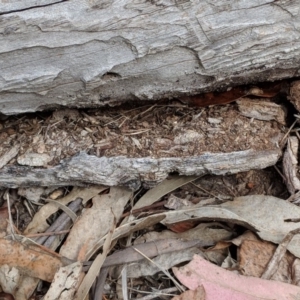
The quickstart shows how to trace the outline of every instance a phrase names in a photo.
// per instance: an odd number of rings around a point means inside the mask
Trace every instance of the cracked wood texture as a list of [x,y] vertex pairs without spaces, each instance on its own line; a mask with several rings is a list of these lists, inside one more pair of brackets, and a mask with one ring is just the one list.
[[77,155],[63,161],[58,165],[54,167],[46,169],[37,169],[21,166],[6,166],[0,172],[0,186],[5,187],[14,188],[24,186],[58,186],[75,185],[98,184],[111,186],[118,185],[125,185],[135,190],[139,188],[142,183],[147,187],[153,186],[160,182],[167,177],[169,173],[174,172],[185,175],[198,175],[213,174],[218,175],[233,174],[247,171],[253,169],[262,169],[275,164],[281,155],[280,149],[271,149],[269,150],[256,151],[250,150],[233,152],[229,153],[209,153],[194,157],[178,158],[164,158],[154,159],[149,157],[145,158],[107,157],[98,157],[81,152]]
[[297,76],[300,64],[299,25],[300,27],[299,2],[295,0],[252,0],[210,0],[206,1],[194,0],[78,0],[66,1],[44,0],[36,1],[32,0],[16,1],[1,1],[0,12],[0,112],[6,114],[14,114],[54,108],[62,106],[79,107],[99,107],[107,104],[114,105],[127,101],[155,100],[194,94],[257,81],[273,80]]

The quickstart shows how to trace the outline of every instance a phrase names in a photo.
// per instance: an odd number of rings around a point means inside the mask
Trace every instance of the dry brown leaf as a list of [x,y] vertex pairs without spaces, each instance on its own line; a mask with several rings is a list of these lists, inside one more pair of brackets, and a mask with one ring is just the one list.
[[61,258],[43,250],[38,246],[33,244],[27,245],[21,244],[20,242],[0,239],[0,265],[6,264],[11,267],[15,267],[19,270],[24,274],[50,282],[51,282],[56,272],[63,264]]
[[260,239],[251,231],[247,230],[247,231],[235,238],[231,240],[231,244],[232,243],[237,246],[240,246],[245,240],[249,240],[256,241]]
[[[94,248],[95,244],[108,233],[112,218],[115,217],[118,222],[124,210],[126,204],[132,195],[132,191],[126,188],[118,187],[111,187],[109,194],[98,195],[93,198],[93,204],[91,208],[85,210],[82,215],[74,225],[64,245],[61,247],[60,254],[71,259],[77,259],[80,249],[84,247],[88,251]],[[84,258],[89,260],[89,257]]]
[[229,253],[229,248],[227,248],[223,249],[211,250],[209,249],[204,251],[205,255],[205,258],[211,262],[219,266],[221,266],[224,261],[228,256],[230,252]]
[[[156,215],[153,215],[140,219],[129,222],[122,225],[117,228],[114,232],[113,236],[113,240],[130,235],[132,233],[149,227],[153,225],[158,223],[165,218],[165,214],[160,214]],[[93,248],[88,251],[87,256],[87,257],[91,257],[98,249],[102,247],[107,236],[106,234],[105,236],[98,241],[96,243]]]
[[[229,221],[233,223],[239,224],[251,229],[257,230],[259,236],[263,239],[276,243],[280,243],[287,233],[299,226],[295,223],[284,221],[288,218],[294,219],[300,215],[300,208],[281,199],[270,196],[260,196],[248,196],[235,198],[235,200],[216,206],[209,206],[198,208],[191,208],[178,211],[172,211],[159,214],[138,220],[123,225],[116,230],[114,238],[127,235],[131,232],[133,232],[139,228],[145,228],[145,223],[154,224],[160,218],[162,219],[161,223],[166,225],[193,218],[195,220],[212,220]],[[287,248],[295,255],[300,257],[300,236],[295,236]],[[103,244],[103,238],[97,244],[98,248]]]
[[[272,257],[276,249],[275,245],[269,242],[261,241],[245,240],[241,245],[239,251],[239,267],[241,274],[249,276],[261,277],[267,266],[269,261]],[[291,283],[293,274],[291,273],[292,265],[294,260],[294,256],[290,254],[286,253],[282,260],[278,263],[278,268],[275,272],[270,279],[287,283]]]
[[295,285],[300,286],[300,259],[296,258],[298,259],[295,259],[293,263],[291,272],[293,276],[293,281],[291,282]]
[[99,273],[106,258],[109,252],[112,241],[113,234],[116,226],[116,220],[117,219],[113,218],[110,223],[110,228],[103,246],[103,251],[102,253],[97,255],[96,259],[93,262],[89,270],[83,279],[75,295],[74,300],[78,300],[85,299],[91,287]]
[[169,230],[165,230],[161,232],[151,231],[143,235],[135,240],[134,245],[142,243],[164,239],[177,238],[187,240],[200,239],[205,245],[212,245],[219,241],[231,239],[233,233],[224,229],[219,223],[213,222],[215,223],[201,223],[196,227],[182,233],[175,233]]
[[45,188],[43,187],[21,187],[19,188],[18,189],[18,195],[19,195],[26,198],[27,200],[32,201],[39,202],[41,199],[41,197],[45,191]]
[[208,249],[210,250],[214,250],[213,251],[217,250],[221,250],[228,249],[230,247],[231,243],[227,241],[220,241],[216,243],[217,244],[212,247]]
[[133,209],[137,209],[146,206],[148,206],[159,200],[162,197],[172,191],[180,187],[185,184],[194,180],[198,178],[200,176],[173,176],[165,180],[152,189],[151,189],[144,195],[140,198],[138,202],[134,205]]
[[20,281],[18,287],[18,288],[15,294],[15,299],[26,300],[30,299],[31,296],[35,290],[37,286],[40,281],[40,279],[31,277],[29,276],[24,276]]
[[134,247],[129,247],[122,250],[116,252],[107,258],[103,266],[106,267],[128,263],[136,262],[140,260],[144,259],[144,256],[139,253],[140,252],[149,258],[151,258],[165,253],[169,253],[173,251],[182,251],[189,248],[197,246],[205,246],[201,240],[183,241],[179,239],[164,239],[162,240],[154,241],[142,244],[135,245]]
[[181,295],[173,297],[172,300],[206,300],[205,291],[203,287],[201,286],[200,286],[194,290],[188,290],[181,294]]
[[272,257],[262,275],[261,278],[266,279],[270,279],[272,276],[276,271],[282,260],[287,252],[287,248],[291,241],[295,236],[299,235],[300,231],[300,228],[296,228],[298,229],[293,230],[288,233],[277,247]]
[[[259,195],[236,197],[234,201],[230,201],[217,206],[207,206],[199,209],[191,208],[177,211],[173,211],[164,213],[165,217],[161,223],[167,225],[181,221],[192,219],[197,220],[212,220],[229,221],[229,222],[245,226],[245,227],[256,231],[260,238],[276,243],[280,243],[287,234],[293,230],[297,229],[299,225],[293,222],[287,222],[284,220],[298,218],[300,214],[300,208],[284,200],[270,196]],[[296,235],[288,245],[288,250],[298,257],[300,257],[300,236]]]
[[173,209],[175,210],[188,207],[194,206],[196,204],[194,204],[188,199],[183,199],[178,197],[173,194],[169,194],[167,202],[164,206],[169,209]]
[[[41,208],[35,215],[33,219],[26,229],[24,234],[43,232],[49,227],[47,220],[50,216],[58,210],[58,206],[52,203],[48,203]],[[87,188],[74,187],[72,191],[66,196],[58,200],[61,204],[66,205],[72,201],[79,197],[83,199],[83,203],[89,200],[96,195],[107,188],[103,186],[91,186]]]
[[[175,251],[168,253],[159,255],[149,261],[148,259],[144,259],[136,263],[129,264],[127,267],[127,278],[137,278],[145,276],[151,276],[162,270],[160,269],[168,270],[173,267],[182,263],[187,262],[191,260],[195,254],[202,255],[202,251],[197,247],[186,249],[183,251]],[[120,266],[118,271],[124,267]],[[117,276],[115,275],[117,278],[119,273],[117,273]]]

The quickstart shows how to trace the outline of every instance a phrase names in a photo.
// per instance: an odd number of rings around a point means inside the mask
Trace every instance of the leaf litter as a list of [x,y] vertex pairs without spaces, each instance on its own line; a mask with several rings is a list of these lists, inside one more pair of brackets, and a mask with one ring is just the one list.
[[[213,145],[213,139],[205,141],[204,152],[208,149],[226,151],[226,144],[240,145],[240,150],[247,149],[245,143],[250,133],[257,144],[264,142],[254,137],[261,119],[270,128],[281,128],[280,141],[274,132],[273,138],[283,152],[282,160],[273,168],[251,170],[242,173],[223,175],[181,176],[173,174],[149,190],[144,187],[134,190],[121,186],[34,186],[0,190],[1,209],[0,214],[0,276],[1,296],[24,299],[169,299],[298,299],[300,294],[300,222],[298,151],[298,115],[294,116],[296,122],[287,119],[286,109],[279,100],[269,99],[270,89],[251,105],[251,96],[232,104],[201,109],[194,117],[190,109],[184,114],[180,105],[169,110],[166,117],[171,122],[172,114],[182,117],[184,121],[197,119],[199,114],[207,117],[202,126],[218,127],[226,118],[238,120],[239,126],[243,126],[242,120],[247,120],[244,137],[233,135],[237,132],[234,123],[223,123],[224,128],[215,130],[219,135],[227,127],[226,136],[231,131],[229,140],[222,146],[219,140]],[[109,109],[106,117],[95,112],[71,110],[57,111],[40,123],[36,118],[22,116],[22,123],[8,119],[2,127],[1,136],[9,138],[1,149],[0,166],[24,162],[32,168],[39,166],[47,168],[59,160],[85,148],[99,155],[114,155],[112,144],[127,145],[125,156],[141,157],[150,153],[143,152],[154,130],[150,121],[151,113],[158,121],[159,115],[159,106],[154,105],[127,116],[122,110],[117,114]],[[170,148],[176,156],[194,155],[195,152],[185,152],[183,145],[202,138],[194,134],[202,131],[190,122],[185,135],[178,129],[173,140],[169,136],[161,142],[156,138],[155,143],[161,143],[160,151],[165,155]],[[72,143],[78,140],[78,135],[92,139],[94,126],[101,127],[103,121],[110,131],[96,144],[82,138],[72,151],[70,129],[67,137],[63,131],[54,133],[56,123],[60,125],[59,130],[67,130],[68,125],[75,127]],[[61,151],[49,140],[41,140],[39,134],[47,131],[55,140],[55,134],[59,134],[66,139],[66,147]],[[291,101],[297,109],[297,89],[290,93]],[[24,149],[24,135],[28,136],[33,148]],[[129,146],[129,140],[136,150],[132,152]],[[29,156],[32,151],[43,156]],[[207,138],[220,138],[212,133]],[[119,123],[121,132],[115,128]],[[128,117],[133,119],[132,123],[128,122]],[[293,83],[292,88],[296,89],[297,85]],[[143,127],[137,127],[139,121]],[[140,140],[138,134],[144,134]],[[19,139],[19,145],[13,141]]]

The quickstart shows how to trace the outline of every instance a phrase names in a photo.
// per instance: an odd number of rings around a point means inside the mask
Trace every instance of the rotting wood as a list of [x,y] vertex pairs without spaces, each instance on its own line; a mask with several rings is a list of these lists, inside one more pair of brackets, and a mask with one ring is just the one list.
[[4,166],[12,159],[16,156],[18,155],[19,150],[20,146],[17,144],[10,149],[0,157],[0,169]]
[[[27,136],[21,141],[19,157],[12,159],[9,164],[0,171],[0,187],[40,186],[54,186],[100,184],[111,186],[118,185],[127,185],[136,190],[142,183],[147,187],[155,185],[167,177],[169,173],[176,172],[183,175],[224,174],[238,173],[252,169],[261,169],[275,164],[282,153],[278,145],[285,132],[285,127],[275,121],[262,121],[242,116],[235,105],[228,104],[221,107],[191,108],[181,105],[158,105],[129,108],[108,109],[104,111],[91,110],[84,112],[77,111],[75,120],[64,113],[58,119],[56,113],[42,118],[26,116],[19,120],[12,116],[3,122],[3,133],[5,137],[0,148],[0,154],[16,143],[20,143],[19,136]],[[30,160],[19,160],[29,154],[37,158],[42,154],[52,158],[42,169]],[[282,111],[279,109],[274,112],[275,119],[278,119]],[[28,166],[19,166],[20,162]]]
[[[221,107],[191,108],[179,104],[175,105],[159,105],[135,107],[122,107],[106,109],[102,111],[90,110],[85,112],[74,111],[71,115],[62,110],[59,118],[56,112],[43,117],[29,116],[18,119],[11,117],[4,121],[2,131],[0,135],[0,155],[4,154],[15,144],[20,144],[20,150],[17,158],[11,161],[10,164],[17,163],[33,167],[51,167],[59,164],[61,160],[70,158],[81,151],[100,157],[113,157],[122,156],[130,158],[137,158],[150,157],[154,159],[171,158],[197,157],[205,153],[227,153],[252,149],[253,151],[272,149],[282,139],[283,127],[279,123],[252,119],[242,116],[234,105],[226,105]],[[272,113],[274,118],[282,120],[280,107]],[[72,117],[76,113],[76,119]]]
[[300,56],[300,34],[297,29],[300,17],[298,0],[271,2],[267,0],[245,1],[181,1],[177,0],[133,1],[83,1],[79,0],[67,1],[40,1],[36,4],[29,0],[3,2],[0,8],[0,46],[1,75],[0,86],[0,113],[11,114],[29,112],[61,106],[79,107],[113,105],[126,101],[136,100],[141,101],[184,96],[246,83],[299,76]]
[[275,164],[281,155],[281,151],[275,148],[272,150],[252,151],[250,150],[227,153],[209,153],[199,156],[183,158],[165,158],[155,159],[151,158],[99,157],[89,155],[83,152],[69,159],[65,160],[59,165],[55,167],[46,169],[36,169],[28,167],[12,166],[4,167],[0,172],[0,186],[5,187],[38,186],[63,186],[70,185],[101,184],[110,186],[121,185],[126,185],[133,189],[139,188],[142,183],[149,187],[158,183],[167,177],[169,173],[176,172],[183,175],[195,175],[214,174],[219,175],[232,174],[247,171],[253,169],[262,169]]
[[291,84],[290,91],[290,95],[289,99],[293,104],[299,113],[300,109],[300,81],[298,80],[299,81],[295,81]]
[[264,99],[256,99],[244,98],[237,101],[238,106],[239,110],[243,116],[246,116],[252,118],[252,117],[261,120],[275,120],[280,123],[284,125],[286,125],[286,120],[287,112],[285,108],[280,105]]
[[299,142],[297,137],[293,136],[288,138],[287,147],[283,156],[283,172],[285,177],[285,181],[288,191],[294,196],[295,192],[300,190],[300,181],[297,175],[298,173],[298,154]]

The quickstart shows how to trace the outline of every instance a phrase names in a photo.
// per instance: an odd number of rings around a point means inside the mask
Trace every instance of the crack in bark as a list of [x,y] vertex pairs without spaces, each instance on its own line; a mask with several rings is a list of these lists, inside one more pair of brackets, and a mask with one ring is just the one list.
[[21,12],[37,8],[41,8],[50,6],[65,2],[70,1],[68,0],[61,0],[56,2],[43,5],[30,6],[26,8],[13,10],[6,12],[4,12],[0,13],[0,15],[6,15],[18,12]]
[[294,17],[294,15],[287,9],[281,6],[280,4],[274,2],[276,2],[276,0],[272,3],[270,4],[279,8],[283,11],[287,13],[289,14],[287,15],[290,15],[293,19]]

